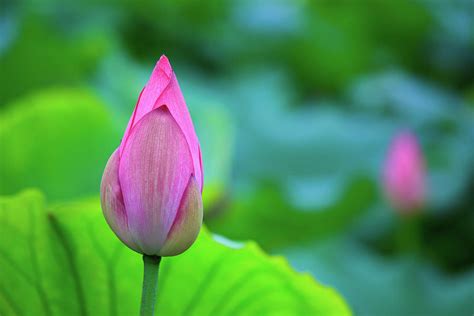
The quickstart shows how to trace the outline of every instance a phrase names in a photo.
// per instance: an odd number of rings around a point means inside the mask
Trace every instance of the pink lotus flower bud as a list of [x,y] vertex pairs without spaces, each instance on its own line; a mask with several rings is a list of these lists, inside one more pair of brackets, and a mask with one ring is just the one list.
[[423,205],[425,200],[425,168],[421,150],[415,136],[409,132],[405,131],[397,135],[393,141],[390,147],[384,170],[384,185],[387,196],[396,209],[401,212],[406,214],[419,211]]
[[141,93],[120,145],[110,157],[103,174],[101,186],[101,203],[104,215],[108,224],[122,242],[135,251],[148,255],[167,256],[177,255],[189,248],[196,238],[202,224],[203,210],[201,193],[203,185],[203,177],[200,146],[187,108],[175,75],[167,58],[163,55],[156,65],[148,82]]

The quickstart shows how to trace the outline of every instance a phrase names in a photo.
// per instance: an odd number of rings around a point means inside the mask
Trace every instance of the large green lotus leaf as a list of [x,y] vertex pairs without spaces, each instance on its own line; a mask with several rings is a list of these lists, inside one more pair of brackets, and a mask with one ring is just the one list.
[[65,89],[61,90],[54,89],[31,95],[8,105],[0,114],[0,194],[12,194],[26,187],[40,187],[52,201],[97,193],[103,169],[108,158],[120,141],[120,132],[114,126],[112,116],[103,104],[90,92],[86,90]]
[[348,188],[337,201],[323,208],[306,210],[304,211],[292,205],[282,197],[281,193],[274,185],[268,184],[259,186],[253,193],[243,196],[237,196],[229,206],[208,214],[206,222],[212,230],[235,239],[253,239],[258,241],[264,248],[268,250],[324,238],[339,233],[352,224],[369,209],[376,197],[376,190],[373,182],[364,178],[358,178],[351,183]]
[[[140,255],[128,249],[114,236],[103,218],[97,199],[46,207],[43,196],[36,191],[25,191],[17,196],[0,198],[0,224],[2,237],[0,241],[0,315],[138,315],[141,286],[142,264]],[[184,255],[163,259],[160,273],[157,309],[157,315],[349,315],[348,307],[336,292],[315,282],[309,275],[295,273],[282,257],[269,257],[253,242],[242,244],[233,242],[211,234],[204,229],[196,242]]]

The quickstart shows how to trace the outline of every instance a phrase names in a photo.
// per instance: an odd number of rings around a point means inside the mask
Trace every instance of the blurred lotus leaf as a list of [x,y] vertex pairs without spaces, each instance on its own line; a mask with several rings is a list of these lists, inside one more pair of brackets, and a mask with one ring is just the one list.
[[253,190],[250,194],[240,194],[228,208],[222,208],[221,213],[209,214],[207,221],[208,225],[215,231],[235,239],[251,238],[257,240],[266,249],[272,250],[292,245],[305,244],[333,236],[345,230],[360,216],[365,213],[373,201],[375,193],[374,183],[362,177],[353,182],[337,201],[327,207],[303,211],[293,206],[287,201],[283,200],[278,188],[267,183],[259,186],[257,190]]
[[97,194],[103,170],[108,158],[120,141],[120,131],[115,128],[110,114],[102,102],[89,91],[82,89],[53,89],[25,97],[5,107],[0,113],[0,151],[2,156],[0,160],[0,194],[11,194],[27,187],[39,187],[51,200],[60,200],[93,194]]
[[0,107],[5,106],[7,102],[25,93],[51,86],[63,86],[80,83],[88,76],[92,74],[99,60],[106,52],[110,43],[110,37],[103,36],[100,32],[85,30],[81,32],[70,32],[63,33],[56,31],[60,26],[51,24],[47,18],[33,15],[28,15],[15,22],[20,25],[0,55]]
[[[339,238],[310,247],[298,247],[282,251],[296,267],[320,276],[323,281],[333,285],[346,296],[356,314],[364,316],[381,315],[391,316],[406,315],[430,315],[434,316],[455,315],[470,315],[474,309],[474,274],[473,270],[454,276],[446,274],[419,257],[399,257],[391,260],[378,254],[365,246],[348,238]],[[363,302],[372,302],[367,305]]]

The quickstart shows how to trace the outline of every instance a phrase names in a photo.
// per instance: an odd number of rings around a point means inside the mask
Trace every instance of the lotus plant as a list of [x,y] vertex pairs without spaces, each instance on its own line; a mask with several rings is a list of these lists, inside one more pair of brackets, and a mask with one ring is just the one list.
[[425,168],[422,152],[415,135],[408,131],[403,131],[396,135],[390,146],[385,164],[383,175],[383,181],[386,194],[392,205],[399,215],[396,236],[396,242],[401,253],[418,253],[421,243],[420,218],[422,208],[425,202]]
[[143,255],[145,268],[141,311],[141,315],[153,315],[160,257],[177,255],[188,249],[196,239],[202,225],[203,209],[201,193],[203,188],[203,172],[200,145],[176,77],[166,56],[162,56],[157,63],[148,82],[140,94],[138,100],[119,147],[113,152],[106,165],[101,184],[101,205],[107,223],[120,240],[131,249]]

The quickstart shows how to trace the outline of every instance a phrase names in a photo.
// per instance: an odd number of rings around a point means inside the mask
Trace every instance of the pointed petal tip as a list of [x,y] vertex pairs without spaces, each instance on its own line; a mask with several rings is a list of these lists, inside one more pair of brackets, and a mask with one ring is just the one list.
[[170,78],[173,72],[171,65],[167,57],[163,54],[158,61],[156,65],[155,69],[160,70],[169,78]]

